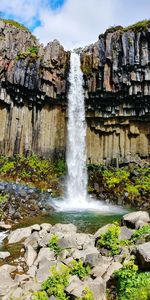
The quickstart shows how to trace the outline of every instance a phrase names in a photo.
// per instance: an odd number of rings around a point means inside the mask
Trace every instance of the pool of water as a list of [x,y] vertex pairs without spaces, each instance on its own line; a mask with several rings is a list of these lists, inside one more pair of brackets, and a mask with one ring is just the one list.
[[87,211],[72,211],[68,212],[54,212],[46,216],[40,215],[36,217],[29,218],[25,220],[20,223],[15,227],[24,227],[29,226],[35,224],[50,223],[53,225],[57,223],[72,223],[77,226],[78,231],[80,232],[93,233],[99,228],[109,223],[116,221],[120,222],[121,218],[122,218],[123,214],[127,213],[127,211],[123,211],[118,213],[117,212],[112,214],[110,213],[99,213]]

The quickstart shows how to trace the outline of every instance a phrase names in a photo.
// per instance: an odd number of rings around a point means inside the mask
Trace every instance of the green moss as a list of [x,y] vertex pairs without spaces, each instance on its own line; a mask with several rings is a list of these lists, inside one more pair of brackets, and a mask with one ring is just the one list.
[[91,56],[89,54],[85,54],[84,57],[84,59],[81,65],[81,67],[83,74],[85,74],[87,76],[91,74],[92,74],[92,69]]
[[116,26],[112,26],[108,28],[105,32],[105,34],[110,33],[111,33],[121,30],[122,32],[124,28],[122,26],[118,25]]
[[19,51],[16,57],[16,60],[22,59],[26,59],[28,57],[33,60],[38,59],[38,48],[34,46],[30,47],[28,47],[25,52]]
[[17,28],[24,31],[29,32],[30,32],[28,28],[14,20],[10,19],[6,19],[0,18],[0,21],[3,21],[4,23],[9,24],[16,27]]

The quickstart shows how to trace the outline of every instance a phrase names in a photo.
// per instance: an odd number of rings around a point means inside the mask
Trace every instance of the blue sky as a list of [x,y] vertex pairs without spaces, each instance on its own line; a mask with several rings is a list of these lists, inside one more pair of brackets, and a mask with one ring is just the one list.
[[30,29],[39,39],[44,44],[56,38],[63,44],[66,49],[70,49],[75,47],[87,45],[96,41],[99,34],[103,32],[109,27],[115,25],[121,25],[126,26],[143,19],[150,19],[150,0],[0,0],[0,11],[3,18],[10,18],[22,23]]

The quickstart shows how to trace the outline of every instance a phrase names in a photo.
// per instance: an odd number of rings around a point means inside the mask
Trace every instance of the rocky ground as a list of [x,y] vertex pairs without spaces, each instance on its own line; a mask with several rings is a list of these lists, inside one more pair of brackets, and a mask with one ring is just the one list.
[[[47,223],[41,225],[37,224],[24,228],[22,228],[11,231],[11,227],[2,222],[0,224],[1,231],[7,233],[7,239],[5,242],[5,249],[11,247],[18,247],[17,257],[12,256],[8,251],[0,251],[0,300],[15,299],[30,300],[28,299],[41,300],[53,299],[61,300],[69,299],[96,300],[117,299],[121,300],[128,299],[138,299],[130,296],[134,294],[141,288],[146,288],[150,283],[150,218],[147,212],[142,211],[127,214],[123,217],[121,226],[115,223],[106,225],[93,234],[78,233],[76,227],[72,224],[57,224],[53,226]],[[127,289],[125,280],[134,284]],[[126,285],[119,286],[123,277]],[[149,299],[149,292],[146,289],[147,297],[141,299]],[[139,277],[144,278],[139,285]],[[123,275],[126,271],[126,276]]]

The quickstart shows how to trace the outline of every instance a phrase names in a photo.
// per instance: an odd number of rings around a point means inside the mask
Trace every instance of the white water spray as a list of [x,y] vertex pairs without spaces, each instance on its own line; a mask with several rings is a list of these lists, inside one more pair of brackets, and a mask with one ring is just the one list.
[[69,81],[70,85],[68,97],[68,122],[67,129],[68,133],[67,148],[67,166],[68,170],[67,185],[67,196],[66,194],[67,201],[71,207],[80,207],[86,204],[87,200],[87,180],[86,157],[86,133],[85,110],[84,100],[83,79],[83,75],[80,66],[80,59],[79,55],[75,53],[71,53],[70,68]]

